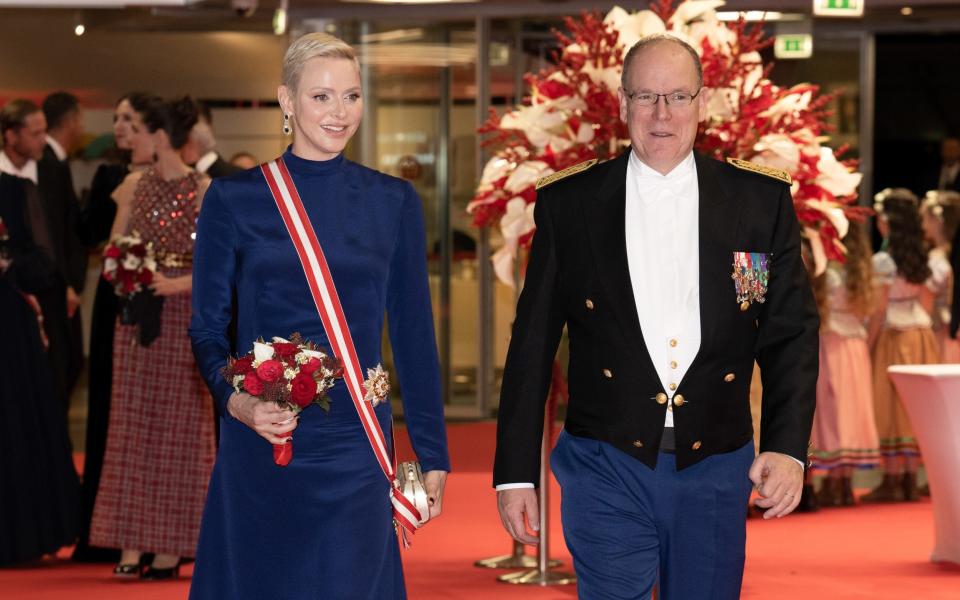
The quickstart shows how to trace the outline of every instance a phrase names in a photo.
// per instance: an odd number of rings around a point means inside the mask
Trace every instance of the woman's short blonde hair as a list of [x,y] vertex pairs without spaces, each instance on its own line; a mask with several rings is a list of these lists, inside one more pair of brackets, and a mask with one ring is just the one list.
[[282,67],[282,84],[292,91],[296,91],[305,63],[314,58],[338,58],[352,60],[360,68],[354,48],[342,40],[329,34],[320,32],[314,32],[302,36],[292,43],[287,50],[284,57]]

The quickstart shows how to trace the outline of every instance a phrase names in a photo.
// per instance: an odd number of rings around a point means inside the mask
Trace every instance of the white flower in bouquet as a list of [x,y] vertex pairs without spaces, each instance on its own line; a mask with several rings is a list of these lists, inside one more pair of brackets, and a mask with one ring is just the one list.
[[260,363],[269,360],[273,357],[275,352],[273,347],[270,345],[259,341],[254,343],[254,352],[255,362],[259,364]]
[[134,271],[138,270],[143,262],[141,258],[137,256],[132,253],[127,253],[122,262],[123,268],[130,271]]

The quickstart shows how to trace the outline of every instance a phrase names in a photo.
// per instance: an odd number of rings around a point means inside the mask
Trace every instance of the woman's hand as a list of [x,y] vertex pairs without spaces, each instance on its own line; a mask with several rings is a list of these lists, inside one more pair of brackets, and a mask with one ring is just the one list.
[[192,287],[192,275],[187,275],[176,277],[168,277],[159,272],[155,274],[153,282],[150,287],[157,296],[169,296],[189,292]]
[[424,479],[424,484],[428,498],[430,510],[430,519],[438,518],[442,512],[442,501],[447,473],[446,471],[438,470],[426,472]]
[[227,408],[229,414],[249,427],[259,435],[272,444],[284,444],[291,440],[293,436],[285,437],[280,437],[292,431],[298,426],[298,416],[292,411],[281,408],[274,403],[262,401],[244,392],[235,392],[229,398]]

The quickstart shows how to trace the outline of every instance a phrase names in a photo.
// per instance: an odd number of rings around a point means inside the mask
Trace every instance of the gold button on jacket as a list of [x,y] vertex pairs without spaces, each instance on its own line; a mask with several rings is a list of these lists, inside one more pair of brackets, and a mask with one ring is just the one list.
[[633,443],[634,446],[638,448],[640,448],[644,446],[643,442],[640,440],[635,440]]
[[683,405],[686,402],[684,396],[680,394],[677,394],[673,399],[673,404],[678,407]]
[[692,445],[692,449],[694,450],[698,450],[701,448],[702,444],[702,442],[698,440],[699,441],[695,441]]
[[593,310],[594,308],[594,303],[591,299],[587,298],[585,302],[585,305],[588,310]]
[[664,393],[660,392],[662,393],[658,393],[655,397],[656,402],[661,405],[666,403],[668,399],[668,396]]
[[730,382],[734,381],[736,377],[734,373],[729,373],[724,376],[724,381],[726,382]]
[[602,374],[607,378],[612,378],[613,376],[612,371],[608,369],[603,369]]

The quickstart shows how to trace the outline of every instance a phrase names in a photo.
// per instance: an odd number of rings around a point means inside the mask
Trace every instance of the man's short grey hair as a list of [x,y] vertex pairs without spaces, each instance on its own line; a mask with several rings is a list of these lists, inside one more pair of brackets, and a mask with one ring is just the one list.
[[703,78],[702,65],[697,51],[689,44],[675,36],[665,33],[659,33],[647,36],[635,43],[629,50],[624,59],[623,68],[621,76],[621,86],[626,90],[631,91],[627,84],[627,78],[630,71],[630,67],[637,56],[646,48],[659,43],[672,43],[677,45],[684,49],[691,57],[695,66],[697,77],[697,84],[698,88],[703,87]]

